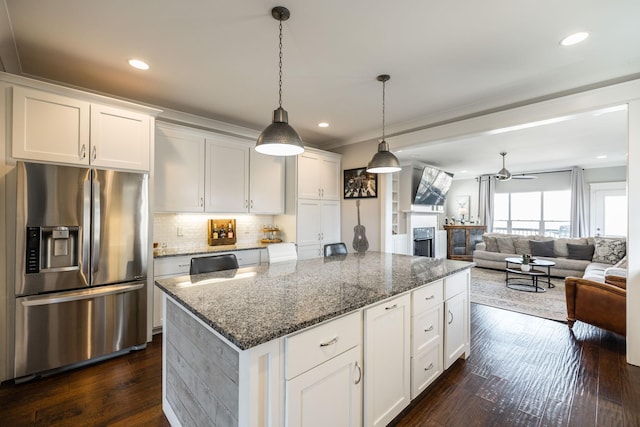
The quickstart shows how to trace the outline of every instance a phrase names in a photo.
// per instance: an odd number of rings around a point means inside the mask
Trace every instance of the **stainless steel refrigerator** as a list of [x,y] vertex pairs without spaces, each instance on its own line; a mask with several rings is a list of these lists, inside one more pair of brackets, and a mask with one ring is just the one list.
[[16,378],[39,373],[146,345],[146,324],[148,232],[148,174],[21,162],[17,162],[17,194],[15,314],[15,345],[14,374]]

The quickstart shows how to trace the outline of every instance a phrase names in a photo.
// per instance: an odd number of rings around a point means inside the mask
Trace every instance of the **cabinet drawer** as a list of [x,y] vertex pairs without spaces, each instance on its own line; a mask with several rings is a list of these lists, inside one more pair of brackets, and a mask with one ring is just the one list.
[[443,299],[443,280],[439,280],[417,289],[412,292],[412,314],[414,316],[442,303]]
[[286,357],[286,380],[290,379],[338,355],[351,348],[360,344],[361,338],[361,312],[359,311],[340,318],[298,333],[285,339]]
[[169,275],[180,275],[189,274],[191,256],[180,256],[176,257],[171,257],[155,259],[154,262],[154,277],[157,277]]
[[412,355],[414,355],[435,340],[440,340],[442,336],[443,321],[442,306],[440,306],[412,318]]
[[448,277],[444,278],[445,295],[445,299],[450,299],[451,297],[467,290],[469,282],[469,270],[464,270],[464,271]]
[[411,358],[411,399],[415,398],[442,373],[442,348],[440,344],[428,347],[417,355]]

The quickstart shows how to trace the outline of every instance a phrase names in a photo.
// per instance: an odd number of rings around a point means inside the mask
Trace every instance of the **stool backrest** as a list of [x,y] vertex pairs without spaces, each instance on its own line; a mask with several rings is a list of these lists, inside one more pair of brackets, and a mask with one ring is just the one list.
[[221,255],[217,255],[204,257],[191,258],[190,273],[191,275],[224,270],[239,268],[235,254],[225,254]]

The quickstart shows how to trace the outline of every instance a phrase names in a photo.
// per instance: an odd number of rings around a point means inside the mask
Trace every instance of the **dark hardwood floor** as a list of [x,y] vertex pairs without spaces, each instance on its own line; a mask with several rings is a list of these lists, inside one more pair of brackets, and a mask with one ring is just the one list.
[[[400,426],[640,426],[640,368],[628,365],[625,359],[626,343],[623,337],[577,322],[573,334],[565,324],[479,305],[472,304],[472,355],[467,361],[459,360],[446,372],[393,423]],[[161,407],[161,335],[156,335],[146,349],[90,366],[17,385],[6,383],[0,387],[0,426],[42,425],[79,426],[167,426]]]

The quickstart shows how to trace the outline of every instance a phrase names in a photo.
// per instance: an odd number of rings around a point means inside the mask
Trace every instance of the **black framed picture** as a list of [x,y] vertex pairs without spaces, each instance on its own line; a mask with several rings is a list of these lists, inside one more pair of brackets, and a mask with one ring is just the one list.
[[378,176],[374,173],[368,173],[365,167],[360,168],[344,170],[343,177],[344,193],[343,191],[344,199],[377,198]]

